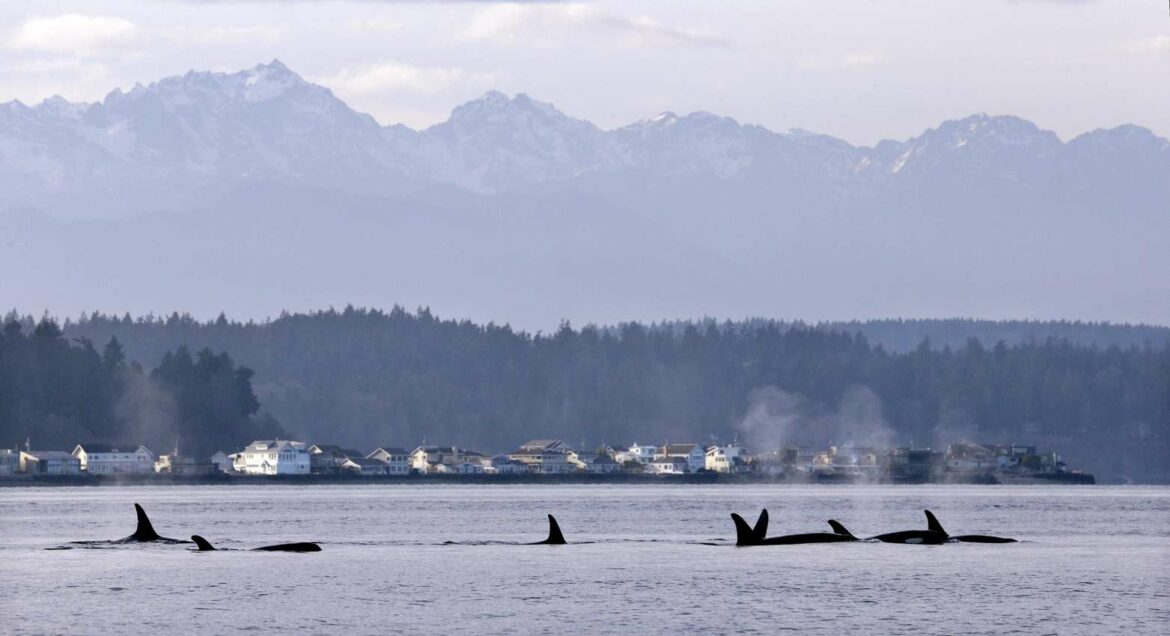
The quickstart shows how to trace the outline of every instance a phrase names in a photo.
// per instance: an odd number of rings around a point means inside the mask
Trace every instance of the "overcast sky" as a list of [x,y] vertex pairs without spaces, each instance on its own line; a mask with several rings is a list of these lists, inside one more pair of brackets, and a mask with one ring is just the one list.
[[452,107],[494,88],[509,93],[524,92],[607,129],[667,111],[707,110],[778,130],[799,127],[870,145],[883,137],[904,138],[947,119],[978,112],[1021,115],[1066,138],[1095,128],[1135,122],[1170,137],[1170,14],[1163,0],[986,0],[657,2],[507,3],[477,2],[155,0],[149,2],[24,0],[0,4],[0,101],[16,99],[32,104],[57,93],[72,100],[98,100],[114,87],[126,88],[191,69],[238,70],[277,58],[308,79],[326,85],[354,108],[373,114],[380,122],[423,127],[445,119]]

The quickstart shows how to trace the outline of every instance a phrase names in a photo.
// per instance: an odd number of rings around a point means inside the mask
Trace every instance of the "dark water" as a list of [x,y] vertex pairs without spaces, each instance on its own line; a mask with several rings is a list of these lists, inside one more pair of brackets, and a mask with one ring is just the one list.
[[[0,633],[221,632],[264,630],[365,633],[386,632],[755,632],[1102,633],[1170,633],[1170,488],[1122,487],[467,486],[377,486],[68,488],[0,490]],[[920,546],[847,544],[735,548],[729,512],[739,511],[753,521],[761,505],[771,509],[771,534],[828,530],[824,520],[835,517],[859,535],[925,527],[921,509],[931,508],[951,533],[994,533],[1021,538],[1021,544]],[[121,538],[134,530],[133,501],[144,504],[160,534],[179,538],[200,533],[221,547],[243,548],[284,541],[320,541],[323,553],[193,552],[185,545],[125,545],[49,550],[72,540]],[[568,539],[593,543],[563,546],[515,546],[489,542],[540,541],[547,533],[545,513],[555,513]]]

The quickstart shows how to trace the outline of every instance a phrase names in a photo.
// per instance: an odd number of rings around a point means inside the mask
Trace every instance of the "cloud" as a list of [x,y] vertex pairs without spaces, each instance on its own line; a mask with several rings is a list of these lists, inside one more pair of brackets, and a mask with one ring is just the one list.
[[1154,56],[1170,55],[1170,36],[1156,36],[1137,40],[1130,43],[1125,47],[1129,52],[1137,55]]
[[521,44],[549,46],[565,41],[565,38],[583,32],[614,38],[627,45],[641,45],[663,43],[691,46],[728,46],[727,40],[711,32],[670,26],[648,16],[621,16],[603,12],[593,6],[581,3],[551,4],[528,4],[506,3],[492,6],[480,11],[458,37],[462,40],[512,45]]
[[492,85],[496,79],[494,74],[470,72],[459,67],[420,67],[396,61],[389,61],[350,69],[343,69],[332,77],[319,78],[321,83],[342,93],[357,94],[368,94],[392,92],[431,95],[442,93],[458,87],[483,87]]
[[887,60],[883,55],[870,52],[857,52],[845,56],[840,61],[840,66],[845,68],[858,67],[866,67],[878,65],[883,63]]
[[132,21],[116,17],[90,16],[79,14],[64,14],[53,17],[38,17],[27,20],[20,26],[8,43],[11,48],[35,51],[83,54],[124,45],[138,35],[138,29]]
[[855,51],[834,57],[827,55],[808,55],[797,61],[796,68],[801,71],[812,71],[833,72],[864,69],[885,64],[890,60],[885,54],[873,51]]
[[343,25],[346,32],[365,34],[383,34],[396,33],[402,30],[402,25],[399,21],[382,18],[369,18],[360,20],[352,20]]
[[282,40],[287,32],[287,28],[283,26],[271,25],[252,25],[248,26],[216,26],[209,29],[188,32],[186,39],[195,43],[220,45],[229,44],[252,44],[256,43],[269,44]]

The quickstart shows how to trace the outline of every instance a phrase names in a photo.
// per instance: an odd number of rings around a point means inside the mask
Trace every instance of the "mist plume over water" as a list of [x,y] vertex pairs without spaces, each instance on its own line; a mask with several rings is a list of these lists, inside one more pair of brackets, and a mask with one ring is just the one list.
[[830,445],[886,448],[895,444],[895,434],[883,417],[881,399],[871,388],[861,385],[854,385],[845,390],[835,406],[813,403],[803,395],[771,386],[755,389],[749,396],[749,405],[743,418],[737,428],[745,443],[755,451],[765,451],[786,447],[825,448]]

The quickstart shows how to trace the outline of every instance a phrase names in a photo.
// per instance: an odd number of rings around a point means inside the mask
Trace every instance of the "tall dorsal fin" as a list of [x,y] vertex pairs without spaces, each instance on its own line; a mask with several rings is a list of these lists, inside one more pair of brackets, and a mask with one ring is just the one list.
[[741,516],[736,513],[730,513],[736,529],[736,546],[742,546],[753,545],[757,543],[754,531]]
[[208,541],[201,536],[197,535],[193,535],[191,538],[193,542],[197,545],[199,551],[213,551],[217,549]]
[[753,529],[752,532],[755,541],[761,542],[766,538],[769,522],[769,514],[766,508],[761,510],[761,512]]
[[564,545],[567,543],[565,540],[557,522],[553,515],[549,514],[548,516],[549,526],[549,534],[544,543],[551,545]]
[[138,541],[155,541],[160,538],[154,529],[148,517],[143,509],[138,503],[134,504],[137,516],[137,527],[135,533],[131,536]]
[[924,510],[925,515],[928,523],[928,530],[941,534],[945,536],[949,536],[932,512],[928,510]]
[[855,538],[853,534],[840,523],[838,521],[830,519],[828,522],[835,534],[852,538]]

